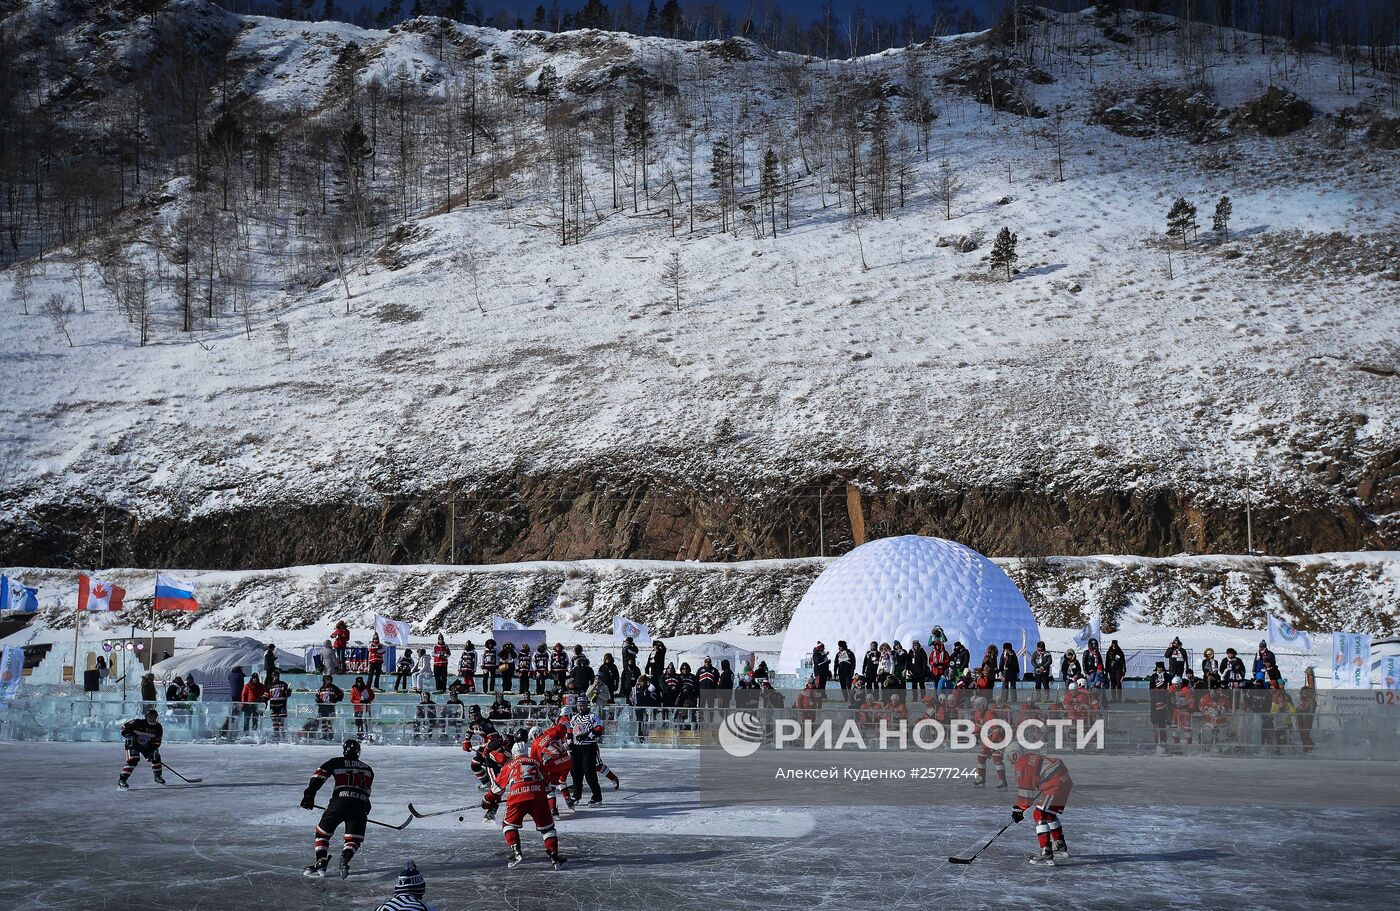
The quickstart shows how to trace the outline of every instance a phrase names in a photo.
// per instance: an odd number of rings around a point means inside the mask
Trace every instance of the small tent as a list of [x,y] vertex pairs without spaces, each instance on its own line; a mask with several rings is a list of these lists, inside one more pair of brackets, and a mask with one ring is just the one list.
[[[234,667],[242,667],[247,674],[263,674],[266,644],[250,637],[232,636],[211,636],[203,639],[190,651],[156,663],[153,670],[159,680],[168,681],[177,676],[195,680],[204,691],[205,698],[229,698],[227,691],[227,676]],[[277,652],[277,668],[283,672],[299,672],[304,670],[304,661],[301,656],[279,648]]]
[[696,646],[684,649],[672,659],[668,655],[668,662],[673,660],[678,670],[682,662],[690,663],[692,672],[699,668],[706,657],[711,658],[715,667],[721,667],[722,660],[728,660],[737,679],[741,666],[752,654],[751,650],[741,648],[720,640],[708,640]]

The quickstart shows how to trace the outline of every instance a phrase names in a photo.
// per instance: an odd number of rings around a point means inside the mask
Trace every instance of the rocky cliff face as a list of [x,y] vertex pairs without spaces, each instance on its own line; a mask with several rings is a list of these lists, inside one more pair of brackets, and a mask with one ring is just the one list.
[[[760,635],[782,633],[800,599],[828,559],[745,561],[727,564],[635,561],[552,562],[486,567],[327,565],[278,570],[196,574],[203,608],[200,614],[165,617],[177,626],[229,631],[269,628],[294,630],[347,618],[362,629],[376,611],[414,622],[416,633],[482,631],[496,614],[526,623],[565,622],[587,633],[607,634],[617,613],[647,623],[657,636],[692,635],[737,628]],[[1040,624],[1076,628],[1098,611],[1106,634],[1127,620],[1173,626],[1210,625],[1262,629],[1266,612],[1288,617],[1307,630],[1346,629],[1393,635],[1400,627],[1400,553],[1327,555],[1295,558],[1200,557],[1171,559],[1068,557],[998,560],[1029,599]],[[42,569],[23,573],[24,580],[71,606],[74,574]],[[150,591],[152,571],[110,570],[103,574],[138,597]],[[53,625],[71,624],[71,609],[48,609],[45,619]],[[130,619],[141,622],[139,607]]]

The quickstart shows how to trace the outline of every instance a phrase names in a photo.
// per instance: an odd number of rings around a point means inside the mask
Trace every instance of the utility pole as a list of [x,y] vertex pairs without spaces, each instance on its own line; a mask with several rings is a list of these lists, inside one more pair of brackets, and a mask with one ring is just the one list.
[[105,503],[102,508],[100,542],[99,558],[98,569],[105,568],[105,546],[107,509]]
[[450,532],[450,563],[456,565],[456,526],[457,522],[456,517],[456,503],[455,496],[450,505],[450,521],[451,525]]
[[824,557],[824,517],[823,513],[824,501],[824,489],[819,489],[819,552],[820,556]]
[[1247,464],[1245,468],[1246,482],[1246,518],[1247,552],[1250,556],[1254,555],[1254,550],[1252,540],[1252,481],[1250,469]]

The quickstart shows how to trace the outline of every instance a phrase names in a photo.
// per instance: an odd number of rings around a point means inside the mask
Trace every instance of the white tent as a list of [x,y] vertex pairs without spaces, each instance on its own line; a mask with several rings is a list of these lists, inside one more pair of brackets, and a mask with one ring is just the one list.
[[[168,681],[177,676],[194,679],[210,696],[217,694],[226,696],[227,676],[234,667],[242,667],[247,674],[263,673],[266,644],[250,637],[232,636],[211,636],[200,640],[194,649],[156,663],[152,670],[160,681]],[[279,648],[277,652],[278,670],[296,672],[304,670],[304,658]]]
[[678,669],[682,662],[690,663],[692,671],[696,671],[706,657],[711,658],[715,667],[721,667],[722,660],[729,660],[733,671],[737,676],[743,663],[753,652],[720,640],[708,640],[698,645],[686,649],[674,658],[668,657],[668,662],[673,661]]
[[1026,601],[1009,577],[986,557],[961,544],[943,539],[910,535],[882,539],[865,543],[833,562],[818,577],[799,604],[785,634],[777,671],[786,674],[799,673],[819,640],[831,656],[842,638],[857,655],[862,655],[871,641],[910,644],[916,639],[926,643],[933,626],[942,626],[950,645],[961,640],[976,663],[987,645],[1011,642],[1018,651],[1024,640],[1033,644],[1039,637],[1038,625]]

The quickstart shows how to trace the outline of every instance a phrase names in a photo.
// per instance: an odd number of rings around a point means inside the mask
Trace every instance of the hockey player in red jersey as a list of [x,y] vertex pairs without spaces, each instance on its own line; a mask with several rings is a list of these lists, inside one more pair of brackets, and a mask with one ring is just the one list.
[[572,795],[567,785],[572,766],[568,742],[569,724],[562,717],[559,722],[547,729],[535,727],[530,730],[530,756],[541,768],[546,778],[548,799],[552,812],[558,815],[556,789],[562,789],[566,802],[571,810],[574,806]]
[[530,757],[528,747],[523,743],[517,743],[512,749],[512,757],[495,776],[492,789],[483,801],[483,807],[490,813],[504,797],[506,808],[502,825],[504,840],[511,850],[510,867],[517,865],[523,858],[520,842],[520,828],[527,817],[532,819],[543,840],[546,851],[556,869],[568,860],[560,852],[553,816],[546,795],[548,787],[545,774],[538,763]]
[[1063,859],[1069,856],[1059,818],[1067,803],[1073,784],[1065,765],[1060,759],[1024,749],[1014,743],[1003,750],[1006,761],[1014,767],[1017,784],[1017,798],[1012,811],[1013,822],[1022,822],[1027,808],[1032,810],[1040,852],[1031,858],[1031,864],[1055,865],[1054,855],[1058,853]]
[[989,758],[993,763],[996,770],[998,782],[996,790],[1005,790],[1008,786],[1003,751],[990,748],[981,739],[984,728],[987,723],[994,720],[1011,721],[1009,708],[1004,702],[1004,697],[997,697],[1003,701],[991,705],[985,696],[978,696],[973,701],[972,719],[980,743],[973,786],[977,788],[984,788],[986,783],[986,768]]
[[506,744],[501,734],[493,730],[484,736],[474,733],[469,734],[462,742],[462,749],[472,754],[470,768],[477,780],[480,790],[489,789],[492,778],[508,760]]

